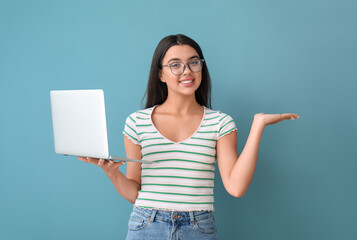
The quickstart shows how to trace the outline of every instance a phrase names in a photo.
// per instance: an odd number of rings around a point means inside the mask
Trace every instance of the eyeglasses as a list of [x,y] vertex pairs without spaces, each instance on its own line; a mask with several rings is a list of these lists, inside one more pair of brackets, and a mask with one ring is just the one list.
[[182,74],[185,70],[187,65],[189,69],[193,72],[200,72],[202,68],[204,60],[204,59],[195,58],[193,59],[192,59],[186,64],[182,62],[174,62],[167,65],[162,65],[162,67],[170,67],[170,69],[173,74],[178,76]]

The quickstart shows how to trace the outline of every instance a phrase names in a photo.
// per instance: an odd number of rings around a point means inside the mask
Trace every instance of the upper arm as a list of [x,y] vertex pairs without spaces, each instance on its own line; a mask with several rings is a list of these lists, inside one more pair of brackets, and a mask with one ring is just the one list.
[[[126,153],[127,158],[136,159],[142,159],[141,148],[141,146],[132,142],[128,137],[124,135],[124,142]],[[132,180],[136,182],[140,185],[141,185],[141,163],[133,162],[127,162],[127,170],[126,175],[127,179]]]
[[235,164],[239,156],[237,150],[237,131],[233,131],[228,134],[227,134],[222,137],[217,141],[216,150],[217,162],[222,180],[223,183],[227,191],[229,192],[229,184],[228,184],[231,171]]

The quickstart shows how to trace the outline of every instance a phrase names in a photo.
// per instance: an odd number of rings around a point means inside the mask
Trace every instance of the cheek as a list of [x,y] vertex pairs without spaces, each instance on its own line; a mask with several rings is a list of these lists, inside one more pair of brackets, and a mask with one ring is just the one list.
[[199,85],[201,84],[202,80],[202,75],[201,74],[197,74],[197,76],[195,76],[195,79]]
[[170,80],[170,76],[169,73],[168,75],[166,71],[162,73],[160,81],[161,80],[163,82],[169,82]]
[[163,79],[167,84],[171,84],[169,83],[174,84],[172,83],[178,84],[179,78],[179,76],[176,76],[170,73],[169,74],[165,73],[167,74],[163,75]]

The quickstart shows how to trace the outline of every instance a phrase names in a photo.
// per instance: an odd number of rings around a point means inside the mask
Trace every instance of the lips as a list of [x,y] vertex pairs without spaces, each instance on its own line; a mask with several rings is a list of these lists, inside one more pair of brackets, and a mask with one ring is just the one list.
[[186,81],[181,81],[179,82],[185,84],[193,82],[193,80],[188,80]]
[[185,78],[187,79],[183,79],[179,81],[180,85],[184,86],[185,87],[190,87],[194,85],[194,79],[192,78]]
[[179,82],[183,84],[191,83],[195,80],[192,78],[186,78],[179,81]]

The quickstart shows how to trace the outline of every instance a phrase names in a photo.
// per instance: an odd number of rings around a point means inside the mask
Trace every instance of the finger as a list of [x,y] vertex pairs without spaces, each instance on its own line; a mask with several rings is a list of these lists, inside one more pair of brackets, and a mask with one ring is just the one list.
[[111,160],[107,162],[106,167],[110,168],[111,167],[113,166],[114,162],[115,161]]
[[292,115],[289,113],[285,113],[283,114],[279,114],[284,118],[288,118]]
[[119,161],[121,162],[116,162],[115,165],[115,167],[118,167],[126,163],[124,162],[126,161]]
[[97,163],[97,159],[89,157],[86,158],[88,163],[95,164]]
[[290,114],[290,118],[293,119],[300,118],[299,115],[295,114]]
[[112,160],[110,161],[108,161],[107,166],[109,168],[115,168],[120,166],[124,164],[126,162],[124,161],[115,162]]
[[292,120],[298,117],[298,115],[296,114],[288,113],[284,113],[286,114],[282,114],[280,115],[284,118],[282,119],[291,119]]
[[78,157],[78,160],[80,160],[84,162],[87,162],[87,158],[85,157]]
[[97,165],[100,167],[104,167],[105,163],[105,160],[103,159],[99,159]]
[[289,119],[293,120],[294,118],[293,114],[288,114],[286,117],[286,119]]

